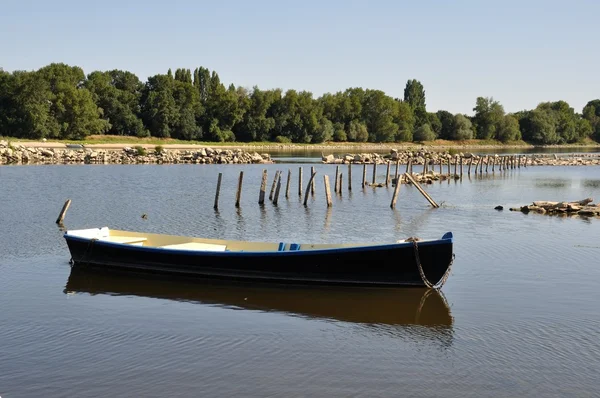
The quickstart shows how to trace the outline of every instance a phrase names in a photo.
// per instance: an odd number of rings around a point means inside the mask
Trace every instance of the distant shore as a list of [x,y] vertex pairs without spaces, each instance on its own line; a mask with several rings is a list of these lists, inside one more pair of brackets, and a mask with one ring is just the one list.
[[122,150],[123,148],[140,146],[146,149],[152,149],[158,146],[168,149],[190,150],[205,147],[213,147],[225,149],[238,149],[268,151],[321,151],[325,152],[330,151],[380,151],[392,149],[407,150],[418,148],[425,148],[431,150],[443,150],[454,149],[458,150],[481,149],[506,149],[563,148],[567,149],[588,148],[600,148],[600,144],[590,140],[579,144],[555,145],[534,145],[521,141],[506,143],[502,143],[498,141],[486,140],[451,141],[439,140],[421,143],[410,142],[386,143],[351,142],[335,142],[318,144],[285,143],[263,142],[192,142],[167,139],[122,137],[116,136],[93,136],[84,141],[61,140],[31,141],[0,137],[0,139],[8,141],[13,145],[21,145],[26,147],[45,148],[64,148],[68,145],[81,145],[86,148],[112,150]]

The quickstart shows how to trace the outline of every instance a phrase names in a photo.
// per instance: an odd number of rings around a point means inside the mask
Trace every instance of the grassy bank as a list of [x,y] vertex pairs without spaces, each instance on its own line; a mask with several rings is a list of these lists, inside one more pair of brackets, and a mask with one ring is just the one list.
[[[123,136],[97,135],[88,137],[84,140],[79,141],[69,140],[49,140],[42,142],[38,140],[27,140],[11,137],[0,137],[0,139],[8,141],[14,145],[21,143],[28,145],[41,147],[53,144],[81,144],[96,147],[111,147],[138,146],[147,147],[160,146],[176,148],[187,148],[197,146],[212,146],[210,147],[286,150],[345,150],[351,151],[380,150],[395,148],[405,149],[425,147],[442,149],[497,148],[532,148],[537,147],[521,140],[504,143],[496,140],[480,140],[476,139],[460,141],[437,140],[420,143],[414,142],[384,143],[350,142],[333,142],[317,144],[284,143],[268,142],[214,142],[188,141],[173,139],[162,139],[154,137],[142,138]],[[575,148],[600,146],[600,144],[590,139],[583,142],[575,144],[536,146],[539,147]]]

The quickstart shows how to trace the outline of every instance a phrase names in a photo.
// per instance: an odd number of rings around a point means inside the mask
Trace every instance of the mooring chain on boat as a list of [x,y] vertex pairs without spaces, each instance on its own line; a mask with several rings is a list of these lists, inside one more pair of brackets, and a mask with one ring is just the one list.
[[[81,258],[80,262],[81,264],[85,264],[85,259],[91,251],[93,246],[94,242],[98,240],[98,238],[91,238]],[[74,265],[74,261],[71,257],[70,263],[72,267]]]
[[446,271],[440,280],[436,284],[432,284],[427,278],[423,270],[420,260],[417,242],[418,238],[410,238],[406,241],[412,241],[414,249],[416,262],[418,270],[419,270],[420,276],[424,284],[429,288],[438,290],[444,285],[450,274],[455,255],[453,252],[450,262]]

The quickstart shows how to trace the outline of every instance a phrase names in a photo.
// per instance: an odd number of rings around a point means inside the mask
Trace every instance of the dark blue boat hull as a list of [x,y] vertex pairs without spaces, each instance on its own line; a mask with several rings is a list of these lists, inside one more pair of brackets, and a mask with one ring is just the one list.
[[[411,242],[397,244],[354,248],[277,252],[208,252],[173,250],[113,243],[65,235],[74,266],[96,267],[123,271],[238,280],[254,280],[308,284],[364,285],[373,286],[425,286],[418,269],[414,246]],[[441,240],[418,242],[419,257],[425,276],[434,285],[443,277],[451,263],[453,252],[452,233],[447,233]]]

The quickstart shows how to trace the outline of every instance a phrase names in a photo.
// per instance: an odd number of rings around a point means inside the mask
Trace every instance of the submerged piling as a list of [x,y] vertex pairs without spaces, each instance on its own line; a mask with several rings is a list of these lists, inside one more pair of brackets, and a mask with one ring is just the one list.
[[275,174],[273,182],[271,188],[269,196],[269,200],[273,200],[274,190],[275,192],[277,182],[280,174],[281,173],[278,169]]
[[288,172],[286,186],[285,198],[287,199],[289,198],[289,194],[291,181],[291,169],[288,169]]
[[240,207],[241,194],[242,188],[244,171],[240,171],[240,175],[239,176],[237,190],[236,194],[236,198],[235,207]]
[[[312,196],[313,195],[315,194],[315,183],[314,178],[311,178],[311,183],[310,188]],[[312,167],[311,168],[311,173],[312,175],[316,174],[316,171],[314,166]]]
[[281,173],[279,173],[278,177],[277,184],[274,196],[273,203],[275,205],[277,205],[281,186]]
[[366,164],[363,164],[362,182],[362,184],[363,189],[366,185]]
[[214,204],[214,209],[217,210],[218,208],[218,204],[220,192],[221,185],[222,179],[222,173],[219,173],[218,175],[218,179],[215,197]]
[[334,185],[334,192],[337,193],[338,193],[339,189],[339,166],[336,166],[335,178]]
[[331,193],[330,190],[329,178],[328,174],[323,176],[324,180],[324,184],[325,192],[326,197],[327,207],[331,207],[332,205]]
[[396,182],[396,184],[394,190],[392,200],[390,206],[393,209],[395,209],[400,188],[401,185],[399,180],[397,177]]
[[373,167],[372,184],[374,185],[376,182],[376,174],[377,164],[374,160]]
[[56,224],[62,225],[67,211],[70,206],[71,202],[71,199],[68,199],[64,204],[62,208],[56,221]]
[[266,169],[263,170],[259,194],[259,202],[258,200],[259,205],[263,205],[264,203],[266,193],[267,179],[268,178]]
[[348,190],[351,191],[352,189],[352,163],[349,163],[348,166]]
[[[316,171],[312,171],[311,176],[307,185],[305,194],[304,199],[304,206],[307,206],[308,197],[310,193],[312,184],[314,183],[314,178],[316,174]],[[310,169],[314,170],[314,166]]]
[[301,198],[302,196],[302,191],[303,169],[302,167],[299,167],[299,171],[298,188],[298,193]]
[[390,174],[390,168],[391,166],[389,161],[387,162],[386,177],[385,186],[387,187],[389,186]]

